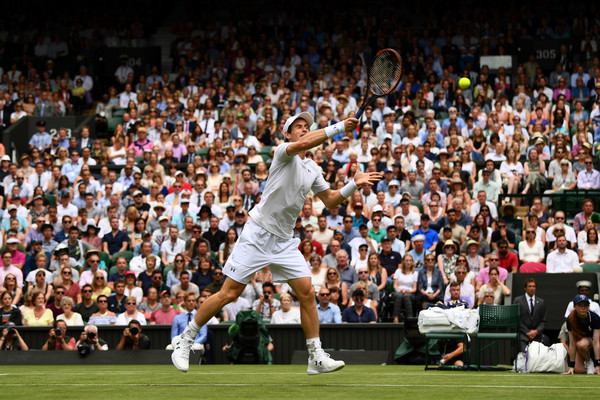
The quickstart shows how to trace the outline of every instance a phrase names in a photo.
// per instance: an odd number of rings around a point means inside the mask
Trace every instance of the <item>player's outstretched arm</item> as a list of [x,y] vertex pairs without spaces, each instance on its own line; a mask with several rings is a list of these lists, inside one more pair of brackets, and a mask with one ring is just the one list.
[[[354,130],[358,124],[358,120],[353,118],[349,118],[336,124],[328,127],[307,133],[299,138],[299,140],[291,143],[286,150],[287,154],[291,156],[311,149],[323,143],[327,140],[341,133],[349,132]],[[289,137],[290,133],[285,134]]]
[[317,195],[323,202],[327,208],[334,208],[341,204],[357,190],[363,186],[371,186],[383,178],[383,172],[361,172],[359,169],[355,174],[355,178],[341,189],[334,191],[328,189],[324,191],[317,193]]

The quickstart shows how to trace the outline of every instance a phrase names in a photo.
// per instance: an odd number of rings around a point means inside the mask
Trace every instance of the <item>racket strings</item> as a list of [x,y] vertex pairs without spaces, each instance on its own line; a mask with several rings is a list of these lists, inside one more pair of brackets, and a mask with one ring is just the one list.
[[382,95],[390,93],[394,89],[401,77],[402,68],[399,60],[392,52],[383,52],[378,55],[374,61],[370,73],[369,78],[371,89],[375,95]]

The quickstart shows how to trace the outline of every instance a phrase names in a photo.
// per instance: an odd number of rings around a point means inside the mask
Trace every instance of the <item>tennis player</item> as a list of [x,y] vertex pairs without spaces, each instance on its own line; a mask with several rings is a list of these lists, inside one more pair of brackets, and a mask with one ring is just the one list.
[[323,351],[319,336],[319,324],[314,290],[311,284],[310,273],[306,262],[298,249],[300,240],[292,237],[293,228],[309,191],[315,192],[328,208],[335,208],[363,185],[371,185],[382,178],[382,173],[364,173],[357,171],[353,180],[339,190],[331,191],[318,166],[312,159],[305,158],[305,152],[340,134],[352,131],[357,127],[358,119],[350,118],[328,127],[311,132],[309,130],[314,121],[311,113],[303,112],[287,119],[283,129],[287,142],[276,147],[265,190],[259,204],[249,212],[250,217],[223,271],[228,277],[220,291],[207,299],[182,334],[172,338],[172,361],[177,370],[188,372],[190,349],[201,327],[224,306],[239,297],[252,276],[267,264],[272,272],[274,280],[278,282],[288,282],[301,303],[301,324],[304,332],[309,353],[307,374],[312,375],[336,371],[344,367],[344,362],[334,360]]

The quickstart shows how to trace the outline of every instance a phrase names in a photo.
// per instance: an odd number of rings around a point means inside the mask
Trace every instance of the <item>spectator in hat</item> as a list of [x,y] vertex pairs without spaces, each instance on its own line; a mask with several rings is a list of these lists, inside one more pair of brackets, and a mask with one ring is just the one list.
[[[452,239],[449,239],[444,242],[443,248],[442,246],[443,253],[438,256],[438,267],[442,273],[442,276],[445,284],[447,285],[450,280],[450,276],[454,271],[456,267],[456,262],[458,258],[458,247]],[[471,305],[475,303],[472,301]]]
[[473,187],[473,192],[478,194],[480,190],[485,191],[487,200],[488,199],[496,204],[498,203],[498,197],[501,191],[499,185],[494,181],[490,179],[492,172],[488,167],[486,163],[486,168],[484,168],[481,174],[481,179],[477,181]]
[[385,193],[388,192],[388,186],[390,182],[394,179],[393,172],[394,171],[390,168],[385,168],[383,177],[384,179],[378,182],[376,192],[378,193],[382,191],[385,195]]
[[36,132],[32,136],[29,141],[29,145],[30,149],[37,148],[41,151],[43,151],[50,147],[51,143],[51,137],[45,130],[46,126],[46,122],[43,120],[39,120],[36,124]]
[[369,229],[367,225],[364,224],[359,227],[359,234],[360,236],[353,239],[349,242],[349,246],[350,246],[352,250],[351,254],[351,258],[359,257],[359,247],[361,244],[365,244],[369,245],[369,253],[373,252],[378,254],[379,245],[377,241],[368,236]]
[[3,218],[1,225],[2,233],[5,234],[11,227],[11,221],[15,220],[18,221],[19,226],[19,230],[26,234],[29,230],[29,225],[26,218],[18,215],[18,207],[14,204],[10,204],[7,208],[7,212],[8,216]]
[[58,219],[62,221],[63,216],[68,215],[73,219],[77,218],[78,214],[78,208],[71,203],[71,194],[68,189],[64,189],[59,192],[59,200],[58,198],[59,203],[57,206],[57,215]]
[[419,229],[415,230],[412,235],[413,237],[417,235],[423,235],[425,239],[424,244],[424,248],[429,252],[434,251],[438,241],[439,241],[438,233],[432,229],[429,228],[430,218],[428,214],[422,214],[421,216]]
[[[600,374],[600,359],[597,354],[600,352],[600,315],[590,311],[590,301],[588,297],[584,295],[578,294],[573,298],[574,309],[567,319],[567,330],[569,334],[568,364],[569,370],[565,374],[582,373],[592,373],[592,368],[595,374]],[[591,359],[592,350],[593,350],[595,358]]]
[[155,231],[160,228],[159,222],[159,218],[165,214],[166,209],[165,205],[161,202],[156,202],[152,208],[153,212],[150,217],[147,223],[146,228],[151,233]]
[[[576,283],[576,286],[578,295],[583,295],[590,299],[593,297],[593,293],[591,292],[592,284],[589,280],[581,280]],[[598,303],[592,300],[590,300],[590,311],[595,313],[600,316],[600,307]],[[574,304],[572,300],[568,305],[565,312],[565,318],[568,318],[574,308]]]
[[[16,238],[12,237],[6,240],[6,249],[4,253],[8,252],[11,256],[11,265],[18,268],[22,270],[25,263],[26,259],[25,253],[18,250],[18,246],[22,243]],[[0,266],[3,266],[3,261],[4,260],[0,261]]]
[[[369,223],[369,219],[363,214],[364,206],[365,205],[361,202],[355,202],[353,206],[354,210],[354,217],[353,215],[352,217],[350,213],[350,219],[351,217],[353,222],[352,225],[353,229],[358,229],[360,225]],[[347,213],[347,217],[349,215],[348,211]]]
[[152,312],[150,319],[150,324],[152,325],[156,324],[161,325],[171,325],[174,319],[178,314],[172,305],[170,292],[164,289],[159,295],[159,300],[162,307]]
[[402,198],[402,195],[398,192],[399,188],[399,183],[395,178],[388,183],[388,190],[386,194],[385,195],[385,202],[392,205],[395,209],[397,207],[399,203]]
[[[25,342],[16,328],[16,323],[9,321],[4,324],[0,333],[0,350],[9,351],[16,350],[27,351],[30,349]],[[4,298],[4,294],[2,297]]]

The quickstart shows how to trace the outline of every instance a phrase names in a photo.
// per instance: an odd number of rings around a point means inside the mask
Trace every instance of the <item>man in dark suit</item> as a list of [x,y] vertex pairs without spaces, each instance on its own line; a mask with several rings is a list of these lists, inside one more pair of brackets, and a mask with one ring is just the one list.
[[251,183],[247,181],[244,185],[244,191],[242,195],[241,193],[242,200],[242,204],[243,208],[247,211],[250,211],[254,206],[256,201],[256,197],[253,193],[253,188]]
[[536,283],[534,279],[530,278],[525,281],[525,294],[514,299],[514,304],[520,304],[521,312],[520,337],[521,351],[524,351],[528,344],[532,341],[538,341],[549,346],[549,338],[543,333],[545,328],[547,313],[546,306],[544,300],[536,296]]

